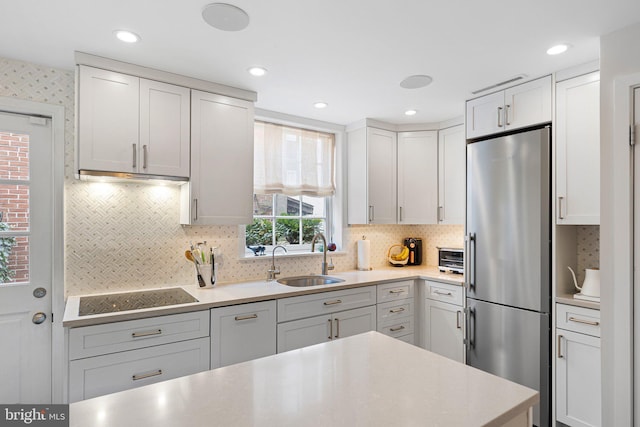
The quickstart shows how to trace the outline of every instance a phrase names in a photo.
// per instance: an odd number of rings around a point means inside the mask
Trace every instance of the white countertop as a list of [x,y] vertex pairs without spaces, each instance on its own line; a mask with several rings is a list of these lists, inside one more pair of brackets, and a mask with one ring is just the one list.
[[369,285],[405,279],[424,279],[459,285],[464,284],[462,275],[440,272],[437,267],[407,267],[397,268],[389,267],[368,271],[353,271],[329,274],[346,281],[334,284],[308,287],[292,287],[280,284],[275,281],[256,281],[217,285],[209,289],[201,289],[194,285],[180,286],[195,297],[199,302],[161,307],[83,316],[78,315],[80,296],[71,296],[67,300],[63,321],[63,327],[77,327],[163,315],[181,313],[237,304],[261,301]]
[[536,391],[375,332],[363,334],[267,357],[75,403],[70,405],[70,426],[118,426],[153,427],[174,426],[359,426],[499,426],[523,413],[540,400]]

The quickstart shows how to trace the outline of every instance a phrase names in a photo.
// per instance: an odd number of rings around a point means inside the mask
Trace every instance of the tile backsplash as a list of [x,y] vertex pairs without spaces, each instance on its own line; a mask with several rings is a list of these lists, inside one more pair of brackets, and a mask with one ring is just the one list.
[[[217,246],[222,254],[218,281],[228,282],[260,279],[265,277],[270,260],[266,257],[240,260],[238,256],[238,226],[196,226],[184,227],[179,224],[179,188],[131,183],[98,183],[79,181],[74,178],[74,70],[63,70],[0,57],[0,96],[12,97],[40,102],[62,105],[65,110],[65,295],[69,295],[181,285],[195,283],[193,267],[183,256],[190,241],[207,240]],[[372,242],[372,267],[377,268],[386,265],[385,257],[388,246],[400,242],[406,237],[419,237],[423,239],[423,264],[437,265],[437,246],[462,246],[463,226],[419,226],[386,225],[382,226],[349,226],[343,234],[342,254],[332,255],[337,272],[356,268],[356,242],[364,233]],[[277,262],[284,276],[319,272],[320,263],[317,257],[279,258]]]

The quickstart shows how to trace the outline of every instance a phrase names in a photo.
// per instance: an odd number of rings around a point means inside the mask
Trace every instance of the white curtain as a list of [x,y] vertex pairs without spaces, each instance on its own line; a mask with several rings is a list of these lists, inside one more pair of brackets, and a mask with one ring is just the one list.
[[254,190],[256,194],[284,194],[292,196],[306,195],[310,196],[321,197],[333,195],[335,191],[334,169],[335,143],[333,134],[289,127],[270,123],[256,122],[254,140]]

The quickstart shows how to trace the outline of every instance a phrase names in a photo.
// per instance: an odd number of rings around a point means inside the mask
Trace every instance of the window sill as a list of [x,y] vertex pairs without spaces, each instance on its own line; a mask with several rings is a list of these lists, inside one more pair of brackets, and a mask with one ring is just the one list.
[[[275,258],[279,259],[288,258],[320,257],[322,256],[322,252],[313,252],[291,251],[287,253],[283,253],[279,251],[275,253]],[[257,256],[251,254],[247,254],[238,258],[240,262],[246,261],[268,259],[272,258],[272,253],[265,253],[265,255]],[[347,251],[329,251],[326,256],[343,256],[347,255]]]

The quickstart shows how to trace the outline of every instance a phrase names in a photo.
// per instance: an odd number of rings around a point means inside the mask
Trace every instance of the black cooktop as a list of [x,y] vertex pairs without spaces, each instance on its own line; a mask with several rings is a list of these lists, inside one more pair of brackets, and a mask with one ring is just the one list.
[[198,302],[198,300],[181,288],[169,288],[164,289],[144,291],[120,293],[91,296],[80,297],[79,312],[79,316],[91,315],[117,312],[147,308],[160,307],[171,305]]

